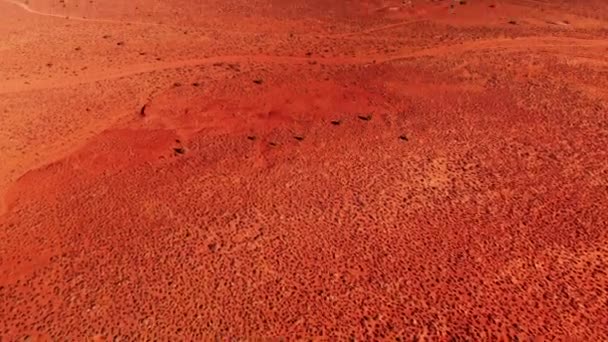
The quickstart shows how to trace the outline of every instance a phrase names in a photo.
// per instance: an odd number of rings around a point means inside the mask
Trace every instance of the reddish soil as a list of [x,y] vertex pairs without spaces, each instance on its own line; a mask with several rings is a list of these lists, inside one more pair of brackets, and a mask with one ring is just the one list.
[[106,0],[0,0],[0,248],[0,340],[37,339],[205,340],[210,339],[299,338],[376,340],[380,339],[551,340],[608,341],[608,17],[607,1],[469,0],[450,8],[451,1],[411,0],[246,0]]

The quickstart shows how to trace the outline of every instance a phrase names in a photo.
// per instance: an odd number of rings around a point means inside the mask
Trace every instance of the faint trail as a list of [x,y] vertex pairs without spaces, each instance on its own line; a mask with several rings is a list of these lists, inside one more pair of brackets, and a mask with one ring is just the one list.
[[459,44],[447,45],[442,45],[421,50],[409,53],[399,56],[390,56],[377,60],[380,62],[387,62],[416,57],[431,56],[441,56],[472,51],[493,51],[498,52],[506,50],[509,51],[532,51],[547,48],[567,48],[576,50],[582,48],[604,48],[608,47],[608,40],[600,39],[589,39],[557,37],[526,37],[513,39],[504,38],[484,40],[472,41]]
[[[257,62],[281,64],[305,64],[313,60],[309,57],[269,56],[262,55],[254,56],[248,56],[222,56],[194,59],[153,63],[147,63],[129,66],[127,69],[111,71],[101,71],[81,76],[67,77],[63,77],[59,80],[31,81],[31,84],[25,84],[23,80],[17,80],[8,82],[0,83],[0,94],[43,89],[58,88],[115,79],[157,71],[176,69],[186,67],[191,67],[219,62],[225,62],[229,63],[242,62],[246,63]],[[333,64],[348,64],[362,59],[352,58],[345,58],[339,61],[335,60]],[[325,65],[332,62],[328,60],[322,60]]]
[[531,51],[546,48],[568,48],[572,49],[589,48],[608,48],[608,41],[602,39],[592,40],[573,38],[537,37],[529,37],[517,39],[496,39],[476,41],[430,48],[414,51],[403,51],[399,54],[387,56],[383,55],[369,55],[357,57],[341,57],[319,58],[263,55],[221,56],[183,60],[133,65],[121,70],[113,70],[99,71],[81,76],[63,77],[59,80],[55,79],[36,81],[27,84],[21,79],[0,83],[0,94],[46,89],[59,88],[122,78],[151,72],[176,69],[220,62],[233,63],[265,63],[303,65],[312,61],[326,65],[350,65],[393,62],[409,58],[430,57],[436,57],[472,51],[505,51]]
[[127,21],[107,19],[98,19],[64,15],[56,14],[49,13],[40,11],[33,9],[26,4],[17,0],[1,0],[3,1],[17,6],[29,13],[41,16],[48,17],[59,18],[67,20],[71,20],[87,22],[103,23],[122,24],[144,25],[155,26],[172,26],[170,25],[149,22]]
[[[149,22],[131,21],[126,20],[98,19],[74,16],[70,16],[39,11],[31,8],[30,6],[17,0],[0,0],[19,7],[28,13],[46,17],[58,18],[66,20],[72,20],[85,22],[102,23],[143,25],[163,27],[184,28],[181,26]],[[345,38],[382,31],[418,23],[430,21],[427,19],[416,19],[418,20],[413,20],[401,22],[354,32],[353,32],[319,35],[320,34],[307,34],[304,36],[317,36],[329,38]],[[222,32],[232,33],[255,34],[256,32],[223,31]]]

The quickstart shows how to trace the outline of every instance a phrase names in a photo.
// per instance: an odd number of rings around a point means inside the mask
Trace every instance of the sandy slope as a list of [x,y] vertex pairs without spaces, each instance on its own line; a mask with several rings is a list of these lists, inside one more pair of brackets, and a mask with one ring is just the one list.
[[450,13],[448,1],[416,1],[410,6],[399,1],[155,1],[97,1],[1,0],[0,5],[0,185],[4,209],[0,221],[0,325],[0,337],[12,340],[28,336],[70,340],[88,337],[159,340],[270,337],[374,340],[404,338],[505,340],[534,338],[608,340],[607,297],[608,116],[608,12],[602,2],[468,1]]

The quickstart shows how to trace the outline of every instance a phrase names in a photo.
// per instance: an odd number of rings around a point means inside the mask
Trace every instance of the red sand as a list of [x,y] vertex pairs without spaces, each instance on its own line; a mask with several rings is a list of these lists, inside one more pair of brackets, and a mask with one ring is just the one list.
[[606,1],[467,1],[450,14],[449,1],[324,1],[296,0],[224,1],[160,0],[108,1],[0,0],[0,189],[4,207],[0,222],[0,341],[29,337],[57,339],[189,340],[268,337],[375,340],[379,339],[560,340],[608,341],[608,15]]

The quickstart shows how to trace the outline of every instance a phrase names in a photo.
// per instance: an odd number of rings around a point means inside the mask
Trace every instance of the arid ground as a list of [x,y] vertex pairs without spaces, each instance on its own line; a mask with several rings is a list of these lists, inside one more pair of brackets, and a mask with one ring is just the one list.
[[608,341],[608,1],[470,0],[461,2],[420,0],[0,0],[0,339],[106,340],[187,340],[271,338],[337,340],[547,340]]

